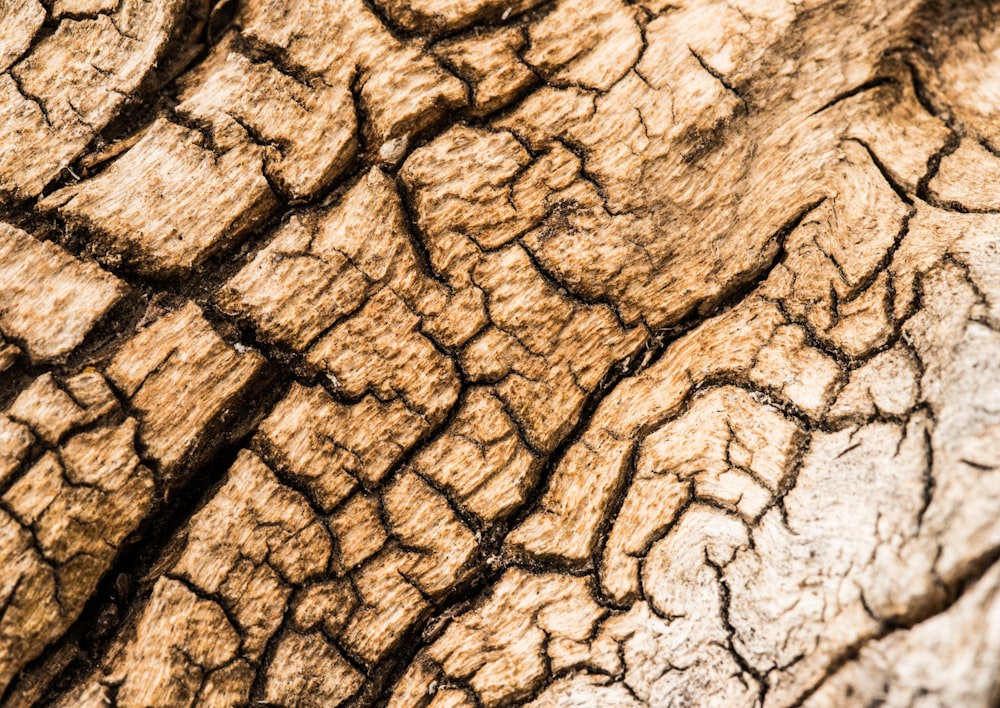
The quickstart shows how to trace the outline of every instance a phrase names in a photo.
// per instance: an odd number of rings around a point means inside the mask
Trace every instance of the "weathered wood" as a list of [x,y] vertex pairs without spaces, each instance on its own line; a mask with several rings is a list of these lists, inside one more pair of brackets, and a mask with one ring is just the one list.
[[92,263],[81,262],[52,243],[38,241],[22,230],[0,223],[0,332],[23,343],[25,350],[34,362],[43,362],[65,355],[78,346],[97,322],[126,293],[124,284]]
[[434,54],[470,85],[472,93],[470,112],[474,116],[486,115],[509,104],[517,97],[535,84],[536,78],[530,67],[521,59],[520,52],[525,48],[527,41],[518,28],[502,28],[494,31],[484,32],[443,41],[434,47]]
[[[913,0],[796,3],[638,0],[250,0],[215,5],[68,0],[0,3],[0,94],[0,199],[0,258],[0,521],[0,691],[9,705],[124,706],[230,705],[557,706],[995,704],[998,694],[1000,513],[1000,92],[1000,5]],[[149,99],[133,122],[111,125],[129,105]],[[181,34],[209,16],[206,35]]]
[[[5,452],[0,473],[0,486],[5,490],[0,500],[0,563],[5,611],[0,622],[0,684],[5,684],[76,619],[126,537],[151,510],[154,490],[153,474],[141,464],[134,448],[137,421],[123,417],[111,389],[98,373],[83,373],[62,383],[45,374],[22,392],[0,418],[1,438]],[[51,448],[39,454],[31,454],[36,440]]]
[[[236,422],[237,426],[245,429],[250,424],[247,414],[252,410],[232,411],[232,407],[240,405],[240,398],[261,374],[265,361],[258,353],[250,351],[236,352],[224,342],[202,316],[198,306],[189,302],[181,308],[160,318],[125,343],[110,362],[106,371],[107,376],[141,419],[139,440],[148,455],[156,460],[162,473],[169,476],[185,465],[190,465],[202,446],[217,447],[219,433],[210,426]],[[223,439],[235,433],[222,432]]]
[[[327,2],[296,5],[294,17],[270,3],[248,3],[240,10],[241,34],[227,36],[202,62],[179,80],[180,100],[171,116],[162,116],[106,173],[54,193],[42,202],[45,208],[56,209],[70,224],[93,229],[104,242],[98,252],[104,258],[121,259],[148,275],[164,278],[185,274],[210,256],[240,240],[279,207],[277,196],[296,198],[312,196],[348,168],[356,148],[356,111],[368,116],[363,138],[383,161],[397,163],[411,137],[429,128],[445,111],[465,103],[461,82],[443,71],[433,59],[394,39],[359,0],[347,4]],[[255,62],[255,46],[274,57]],[[352,103],[348,87],[359,83],[359,96]]]
[[[214,333],[193,303],[164,316],[123,344],[102,375],[91,369],[65,380],[44,373],[24,389],[0,416],[0,524],[0,564],[5,612],[0,619],[0,684],[6,685],[13,675],[76,620],[128,535],[163,508],[206,454],[253,424],[252,406],[246,406],[235,421],[226,408],[241,405],[240,395],[260,372],[263,357],[249,351],[239,356]],[[41,294],[50,292],[76,270],[91,277],[86,286],[114,284],[108,275],[104,281],[52,245],[33,243],[26,233],[8,229],[25,246],[19,256],[23,264],[39,259]],[[35,289],[11,291],[6,296],[22,309],[39,297]],[[64,310],[67,315],[85,315],[85,304]],[[38,308],[35,316],[46,317],[46,309]]]
[[4,39],[0,40],[0,146],[0,200],[36,197],[120,114],[129,99],[157,77],[157,66],[164,61],[169,47],[185,29],[188,8],[185,0],[151,3],[140,0],[123,0],[117,3],[89,3],[55,2],[50,19],[58,24],[52,34],[37,35],[47,14],[42,3],[14,0],[3,5]]

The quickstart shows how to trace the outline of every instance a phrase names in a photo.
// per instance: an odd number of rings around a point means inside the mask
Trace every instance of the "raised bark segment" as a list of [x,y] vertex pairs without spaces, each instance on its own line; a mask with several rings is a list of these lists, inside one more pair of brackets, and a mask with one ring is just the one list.
[[227,437],[237,436],[252,424],[252,408],[240,410],[241,401],[262,376],[265,360],[253,351],[237,352],[223,341],[203,317],[196,304],[189,304],[162,317],[128,341],[116,354],[107,371],[108,378],[127,399],[140,420],[139,440],[144,452],[156,460],[161,474],[170,480],[180,470],[194,467],[205,450],[219,447]]
[[957,147],[955,151],[943,157],[937,173],[928,184],[928,200],[946,207],[957,208],[963,211],[982,212],[995,211],[1000,199],[1000,193],[997,188],[997,180],[1000,175],[1000,156],[979,142],[965,138]]
[[[0,532],[0,566],[4,580],[0,605],[7,608],[0,621],[0,685],[5,687],[12,677],[75,620],[125,540],[178,490],[203,454],[217,448],[226,437],[252,425],[252,407],[239,412],[240,398],[259,376],[263,359],[255,353],[236,354],[213,332],[194,304],[162,317],[122,346],[103,375],[91,370],[63,381],[49,374],[39,377],[20,393],[0,417],[0,514],[4,530]],[[127,402],[127,417],[109,382]],[[51,254],[80,267],[65,254],[54,249]]]
[[0,199],[24,199],[39,195],[123,109],[129,99],[152,77],[185,23],[187,7],[185,0],[155,3],[138,0],[124,0],[109,7],[64,8],[57,2],[58,27],[32,46],[31,41],[45,15],[39,3],[15,2],[10,16],[4,6],[4,39],[0,41],[0,157]]
[[262,173],[263,149],[246,141],[217,156],[199,133],[161,118],[153,123],[136,144],[104,172],[90,180],[66,187],[41,201],[44,207],[55,207],[72,227],[95,228],[99,255],[111,263],[124,261],[143,273],[167,278],[187,272],[213,253],[245,235],[278,204]]
[[[592,599],[587,579],[552,573],[535,574],[514,568],[503,575],[486,600],[477,608],[449,626],[430,651],[430,658],[443,667],[442,675],[466,684],[484,705],[491,706],[524,698],[531,694],[534,685],[551,670],[561,670],[560,664],[584,649],[594,634],[596,625],[608,612]],[[411,691],[396,694],[390,704],[395,706],[426,704],[434,697],[435,689],[425,690],[434,674],[420,676],[412,668],[409,674],[401,679],[400,686]],[[406,683],[418,681],[423,685],[410,687]]]
[[362,133],[373,157],[395,164],[405,153],[408,140],[429,128],[449,112],[465,105],[466,97],[462,83],[421,52],[416,42],[401,42],[394,37],[362,0],[314,0],[289,6],[262,0],[252,0],[242,8],[238,19],[243,25],[243,33],[249,42],[277,52],[293,65],[322,76],[331,84],[354,83],[358,108],[367,118]]
[[50,446],[59,445],[70,430],[88,425],[109,413],[116,405],[117,401],[104,379],[97,373],[84,373],[70,380],[62,387],[50,373],[39,377],[20,393],[7,410],[7,416],[28,426],[38,438]]
[[[132,529],[170,509],[188,478],[229,467],[151,554],[122,566],[141,576],[139,594],[109,643],[51,682],[82,635],[75,630],[23,676],[30,694],[59,705],[307,705],[482,706],[836,705],[927,696],[972,707],[996,700],[987,667],[996,662],[997,460],[1000,308],[994,92],[996,18],[989,3],[970,7],[930,2],[776,3],[430,0],[361,2],[249,0],[145,126],[87,164],[104,170],[40,202],[72,226],[68,247],[84,246],[138,285],[136,300],[157,291],[142,322],[89,358],[99,371],[40,376],[17,360],[6,377],[22,389],[0,419],[0,509],[10,520],[0,554],[16,575],[0,624],[10,630],[5,682],[65,629],[82,602]],[[115,3],[59,0],[51,15],[114,14]],[[43,267],[65,260],[68,273],[90,265],[27,238]],[[33,342],[0,319],[10,360]],[[30,7],[18,5],[19,29],[0,54],[33,33]],[[104,499],[134,505],[114,519],[89,520]],[[252,432],[244,447],[202,466],[209,453]],[[228,264],[224,252],[244,238],[248,245]],[[103,463],[86,468],[71,461],[86,452]]]
[[76,619],[127,535],[133,532],[153,506],[154,483],[152,473],[141,464],[134,448],[137,422],[124,416],[105,380],[98,373],[85,373],[61,382],[49,375],[42,376],[20,394],[0,418],[0,517],[0,605],[5,609],[0,622],[0,686],[6,687],[13,676]]
[[[630,68],[635,66],[643,49],[642,15],[623,2],[595,3],[585,0],[559,2],[544,18],[530,26],[528,33],[529,48],[524,55],[525,61],[532,66],[552,85],[570,85],[607,92]],[[575,26],[582,35],[571,38],[565,30]]]
[[21,352],[20,348],[12,343],[5,340],[0,335],[0,373],[10,368],[17,360]]
[[396,23],[408,30],[422,32],[445,32],[460,29],[476,22],[486,21],[507,20],[514,14],[522,12],[542,3],[539,0],[378,0],[377,5]]
[[29,357],[36,363],[63,356],[79,345],[96,323],[125,293],[125,284],[93,264],[79,261],[54,244],[38,241],[25,232],[0,222],[0,332],[22,343]]
[[3,484],[7,484],[26,457],[34,441],[34,437],[27,426],[4,415],[0,419],[0,452],[0,478]]
[[494,392],[484,387],[471,389],[449,425],[438,437],[416,453],[411,464],[420,475],[443,490],[452,502],[464,511],[487,523],[499,521],[521,508],[536,485],[543,459],[525,444],[514,422],[505,410],[504,401]]
[[[969,7],[969,11],[955,14],[951,19],[951,27],[946,40],[942,34],[934,44],[936,70],[921,73],[933,88],[932,103],[935,109],[948,111],[974,135],[995,153],[1000,149],[1000,130],[997,123],[998,115],[996,73],[997,50],[1000,45],[1000,30],[995,23],[996,7],[991,2],[979,6]],[[933,10],[924,22],[933,27]]]
[[236,34],[230,34],[214,47],[210,56],[181,80],[180,104],[175,108],[178,114],[200,125],[210,126],[215,148],[222,151],[249,138],[264,148],[264,173],[282,195],[292,199],[310,198],[347,168],[357,149],[355,114],[351,96],[347,85],[329,85],[319,76],[307,81],[285,73],[269,61],[254,61],[236,50]]
[[509,104],[535,84],[537,80],[535,74],[519,55],[528,42],[519,28],[501,28],[490,32],[476,32],[468,36],[462,36],[440,42],[433,49],[434,54],[447,66],[470,85],[472,91],[470,113],[474,115],[486,115]]
[[371,487],[377,485],[394,464],[427,429],[424,421],[406,409],[402,401],[387,405],[370,395],[354,405],[337,403],[320,387],[309,389],[297,385],[262,424],[260,443],[292,478],[304,486],[323,510],[334,510],[361,482]]
[[411,311],[432,318],[440,314],[439,337],[449,344],[466,340],[471,333],[462,331],[476,324],[458,322],[458,313],[449,314],[447,288],[423,273],[407,227],[403,206],[392,179],[376,167],[368,173],[331,209],[290,220],[222,289],[216,299],[225,312],[249,320],[264,339],[302,353],[324,335],[329,339],[332,324],[351,318],[372,296],[384,291],[394,293]]
[[[186,274],[210,256],[231,246],[278,208],[278,198],[309,199],[345,171],[353,159],[358,143],[356,111],[367,117],[362,136],[385,162],[397,162],[411,136],[427,129],[445,111],[465,103],[463,84],[417,50],[394,39],[360,1],[345,5],[319,2],[317,7],[297,6],[295,16],[286,16],[273,4],[248,3],[241,11],[242,33],[226,37],[201,64],[180,80],[180,101],[172,116],[164,116],[104,174],[60,190],[43,201],[43,207],[55,210],[72,225],[92,231],[103,241],[101,252],[122,259],[146,274],[162,278]],[[357,106],[351,99],[351,86],[357,86]]]

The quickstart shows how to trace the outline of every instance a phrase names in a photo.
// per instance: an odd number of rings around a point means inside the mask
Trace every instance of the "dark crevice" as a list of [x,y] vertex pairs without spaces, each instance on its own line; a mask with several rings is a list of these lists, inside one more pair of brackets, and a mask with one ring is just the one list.
[[957,132],[952,132],[948,137],[944,144],[940,149],[930,156],[928,160],[925,173],[921,178],[916,189],[916,195],[921,199],[932,204],[934,200],[930,193],[929,184],[937,176],[942,160],[949,155],[953,154],[957,150],[961,143],[961,137]]
[[[950,610],[1000,560],[1000,546],[996,546],[972,561],[951,585],[943,587],[945,591],[941,596],[941,600],[920,606],[919,611],[901,622],[882,621],[878,630],[869,636],[863,637],[848,646],[829,663],[820,679],[799,695],[790,705],[800,708],[836,674],[847,665],[859,658],[864,648],[895,633],[908,631],[929,620]],[[863,592],[858,599],[864,604]]]
[[918,532],[921,528],[925,515],[933,500],[933,496],[936,486],[936,480],[934,474],[934,450],[931,430],[926,426],[923,431],[923,441],[926,459],[923,474],[923,479],[922,502],[917,514],[916,523]]
[[412,246],[419,267],[423,275],[442,286],[451,294],[455,291],[445,274],[439,272],[433,267],[431,256],[423,236],[423,232],[419,225],[418,211],[415,205],[415,198],[405,181],[395,175],[396,188],[403,214],[406,221],[406,234]]
[[237,0],[216,0],[212,4],[205,27],[206,44],[210,46],[216,44],[233,23],[240,4]]
[[98,663],[118,634],[138,621],[152,591],[152,585],[159,576],[156,569],[164,566],[163,558],[170,555],[172,548],[177,548],[178,533],[223,484],[226,472],[248,440],[247,436],[220,449],[193,474],[186,485],[175,493],[168,505],[160,504],[123,543],[115,560],[103,576],[77,619],[66,632],[36,659],[25,667],[9,688],[1,704],[19,691],[22,684],[30,685],[33,674],[45,671],[47,664],[68,646],[72,648],[73,657],[51,682],[39,701],[39,705],[47,705],[73,687],[79,685]]
[[856,96],[887,85],[897,86],[900,82],[895,77],[887,76],[880,76],[865,82],[853,88],[837,94],[829,101],[811,114],[814,116],[831,108],[839,103]]
[[419,30],[408,29],[395,22],[381,6],[380,0],[361,0],[365,6],[397,40],[405,42],[410,41],[422,42],[431,41],[438,42],[470,34],[536,21],[549,12],[554,4],[554,0],[543,0],[528,9],[514,13],[508,8],[500,7],[491,7],[484,3],[484,7],[465,17],[453,28],[449,28],[442,22],[437,20],[433,13],[428,14],[417,10],[412,10],[415,19],[419,18],[423,27]]
[[719,591],[720,613],[723,627],[727,635],[727,646],[728,652],[742,672],[756,680],[758,691],[758,700],[757,705],[762,706],[766,704],[766,699],[769,686],[766,676],[750,663],[736,647],[737,630],[733,624],[730,615],[731,593],[729,583],[724,574],[725,566],[717,564],[709,556],[707,548],[704,553],[704,562],[714,571]]
[[[248,36],[236,30],[227,36],[227,41],[231,43],[233,48],[253,63],[259,65],[266,65],[303,87],[312,88],[317,84],[330,86],[324,74],[315,72],[307,67],[296,63],[287,51],[264,42],[252,36]],[[235,4],[236,0],[223,0]],[[358,74],[356,69],[354,75]]]

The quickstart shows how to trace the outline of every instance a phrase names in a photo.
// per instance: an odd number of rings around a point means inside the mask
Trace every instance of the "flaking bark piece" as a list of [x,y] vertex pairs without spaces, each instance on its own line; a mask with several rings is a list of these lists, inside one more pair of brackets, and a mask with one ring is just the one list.
[[80,344],[91,329],[126,292],[126,285],[94,264],[76,259],[55,244],[39,241],[21,230],[0,222],[0,330],[7,336],[21,341],[33,362],[41,362],[64,356]]
[[261,355],[253,351],[239,353],[225,343],[203,317],[197,305],[188,303],[179,309],[164,316],[134,336],[118,351],[106,372],[108,378],[129,402],[140,418],[139,438],[145,453],[157,461],[162,475],[170,480],[184,467],[192,464],[199,454],[220,444],[216,431],[219,424],[225,420],[234,430],[245,429],[253,424],[252,407],[240,410],[240,403],[261,375],[265,362]]
[[264,148],[245,140],[219,152],[205,143],[203,134],[159,117],[132,148],[95,178],[61,189],[39,202],[43,209],[55,209],[71,225],[93,231],[98,240],[100,257],[113,264],[124,261],[144,274],[163,279],[188,273],[205,259],[239,239],[260,222],[277,206],[276,198],[263,175]]
[[54,32],[36,43],[10,67],[3,65],[25,50],[40,20],[28,3],[17,2],[10,20],[4,8],[4,39],[0,43],[0,80],[0,200],[21,200],[39,195],[125,107],[129,99],[152,78],[185,22],[188,3],[184,0],[149,3],[142,0],[124,0],[111,10],[80,18],[67,17],[60,20]]

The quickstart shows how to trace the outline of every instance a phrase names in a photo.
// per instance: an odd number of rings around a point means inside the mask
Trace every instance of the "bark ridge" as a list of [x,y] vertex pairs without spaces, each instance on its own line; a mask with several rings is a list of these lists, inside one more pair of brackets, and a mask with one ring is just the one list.
[[1000,87],[1000,3],[923,0],[774,2],[769,0],[221,0],[0,0],[0,583],[0,700],[10,706],[648,706],[996,705],[1000,699]]

